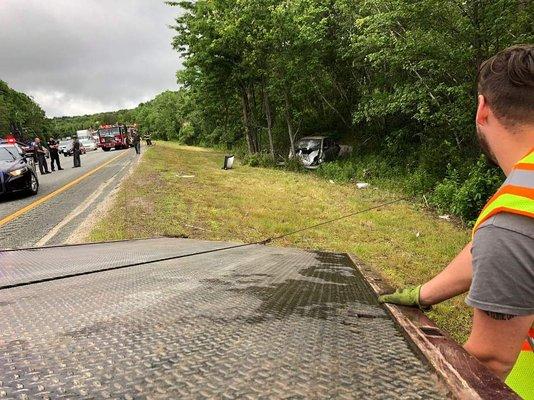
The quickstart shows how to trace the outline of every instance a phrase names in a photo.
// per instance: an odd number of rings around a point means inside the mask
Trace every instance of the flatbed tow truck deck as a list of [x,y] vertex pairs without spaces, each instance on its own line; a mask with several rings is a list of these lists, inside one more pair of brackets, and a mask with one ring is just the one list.
[[73,398],[271,399],[370,399],[517,398],[510,390],[441,332],[419,311],[377,304],[376,293],[385,287],[378,275],[351,255],[298,250],[257,245],[220,250],[232,244],[183,239],[160,238],[155,239],[33,249],[0,251],[0,399]]

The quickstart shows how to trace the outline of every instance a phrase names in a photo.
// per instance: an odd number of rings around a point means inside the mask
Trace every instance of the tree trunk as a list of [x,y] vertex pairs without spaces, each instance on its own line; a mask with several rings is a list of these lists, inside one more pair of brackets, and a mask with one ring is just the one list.
[[272,133],[272,112],[270,103],[267,91],[263,88],[263,97],[264,109],[266,117],[267,125],[267,129],[269,144],[270,153],[274,161],[275,156],[273,140]]
[[294,140],[293,125],[291,120],[290,111],[290,102],[289,95],[287,91],[287,89],[284,90],[285,110],[285,117],[287,125],[289,138],[290,140],[290,155],[292,158],[295,154],[295,147]]
[[246,92],[243,89],[241,98],[242,100],[243,119],[243,123],[245,128],[245,135],[247,143],[248,150],[250,154],[255,153],[255,148],[252,140],[251,139],[250,115],[249,110],[249,105]]
[[261,150],[258,136],[254,117],[254,112],[255,98],[253,90],[250,86],[247,86],[245,90],[248,113],[249,128],[250,138],[253,150],[253,153],[257,153]]

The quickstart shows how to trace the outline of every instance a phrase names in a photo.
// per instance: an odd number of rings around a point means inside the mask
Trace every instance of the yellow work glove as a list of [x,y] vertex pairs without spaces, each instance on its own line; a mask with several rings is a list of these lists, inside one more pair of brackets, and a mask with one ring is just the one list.
[[420,303],[420,297],[421,285],[415,287],[408,287],[400,289],[397,289],[394,293],[382,295],[377,298],[380,303],[388,303],[406,306],[417,307],[425,311],[431,310],[431,306],[422,306]]

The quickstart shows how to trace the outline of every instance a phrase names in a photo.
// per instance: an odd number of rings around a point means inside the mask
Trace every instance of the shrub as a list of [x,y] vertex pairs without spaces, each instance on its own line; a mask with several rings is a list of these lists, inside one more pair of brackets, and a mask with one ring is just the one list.
[[438,207],[442,211],[449,212],[458,216],[466,223],[472,224],[487,201],[503,181],[503,176],[500,171],[494,168],[490,168],[482,156],[474,165],[465,180],[462,180],[456,170],[451,170],[448,177],[437,185],[430,199],[431,203]]
[[265,168],[273,167],[276,165],[270,154],[266,153],[256,153],[254,154],[247,154],[242,157],[242,162],[244,165],[248,165],[252,167],[267,167]]
[[430,173],[426,170],[422,168],[417,168],[414,172],[408,173],[403,177],[401,173],[399,176],[399,183],[406,193],[410,195],[415,195],[429,193],[435,185],[437,178]]
[[279,166],[286,170],[296,172],[304,172],[308,171],[297,158],[293,157],[294,158],[289,158],[284,160],[282,164],[280,165]]
[[179,134],[179,141],[185,144],[194,144],[196,140],[196,136],[194,128],[191,124],[186,124],[180,129]]
[[317,174],[322,177],[326,179],[332,180],[338,182],[345,182],[353,180],[358,174],[357,168],[355,164],[349,161],[336,161],[338,162],[326,163],[321,165],[317,170]]

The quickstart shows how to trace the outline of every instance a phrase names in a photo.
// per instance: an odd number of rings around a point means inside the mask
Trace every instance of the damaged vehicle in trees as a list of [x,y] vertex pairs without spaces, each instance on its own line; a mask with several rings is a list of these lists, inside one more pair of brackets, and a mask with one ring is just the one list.
[[304,167],[310,169],[316,169],[323,163],[336,160],[336,159],[350,155],[352,152],[352,146],[341,145],[331,138],[326,136],[308,136],[300,139],[295,145],[295,150],[294,154]]

